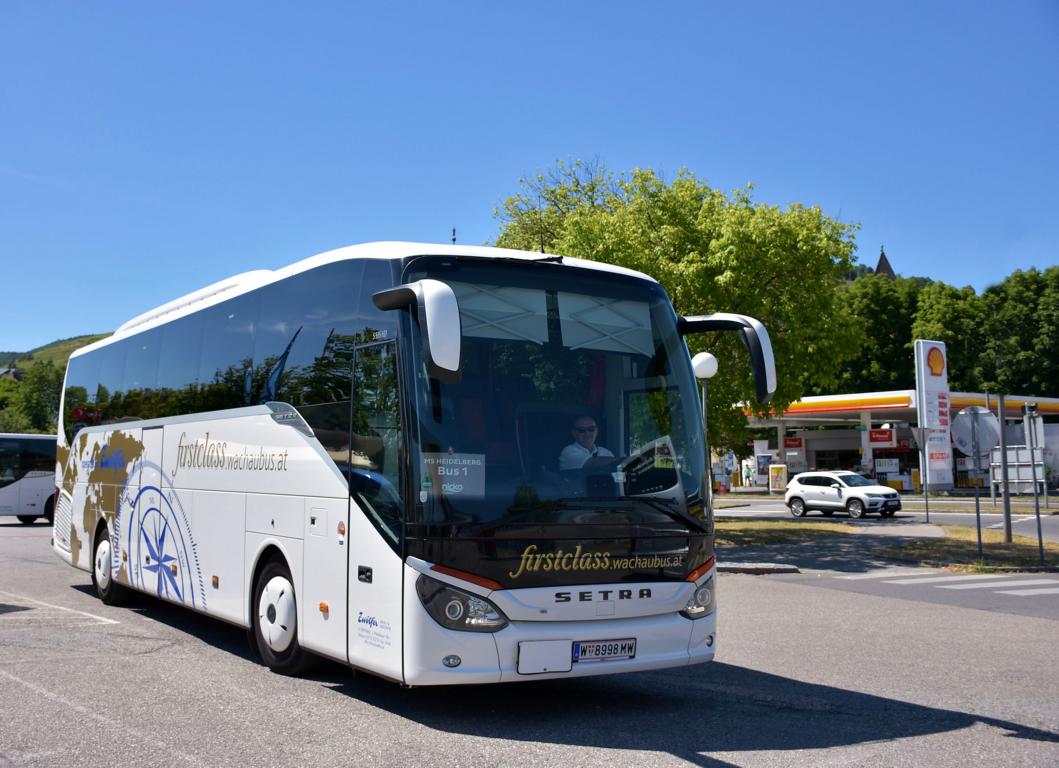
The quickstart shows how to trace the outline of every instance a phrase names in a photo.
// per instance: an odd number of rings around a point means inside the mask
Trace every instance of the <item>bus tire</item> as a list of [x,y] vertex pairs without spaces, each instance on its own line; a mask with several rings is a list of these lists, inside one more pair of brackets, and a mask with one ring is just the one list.
[[33,523],[37,519],[37,515],[18,515],[17,518],[20,523],[28,525]]
[[54,495],[49,497],[45,505],[44,515],[49,525],[53,525],[54,521]]
[[129,589],[113,579],[112,568],[112,552],[111,541],[108,528],[104,525],[100,525],[96,535],[92,564],[92,581],[97,595],[102,602],[107,605],[121,605],[128,599]]
[[255,582],[254,599],[252,606],[253,633],[257,650],[266,666],[276,673],[287,675],[297,675],[309,666],[309,654],[300,647],[298,640],[296,596],[288,567],[281,560],[270,560],[261,570]]

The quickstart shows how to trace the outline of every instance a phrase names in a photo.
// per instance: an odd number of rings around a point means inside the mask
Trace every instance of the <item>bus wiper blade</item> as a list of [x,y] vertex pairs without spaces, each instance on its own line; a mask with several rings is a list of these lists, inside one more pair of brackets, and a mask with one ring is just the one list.
[[640,497],[626,496],[621,498],[624,500],[635,500],[646,504],[652,508],[661,512],[674,519],[688,524],[704,534],[709,532],[703,522],[685,512],[678,507],[674,501],[667,502],[666,500],[654,497]]

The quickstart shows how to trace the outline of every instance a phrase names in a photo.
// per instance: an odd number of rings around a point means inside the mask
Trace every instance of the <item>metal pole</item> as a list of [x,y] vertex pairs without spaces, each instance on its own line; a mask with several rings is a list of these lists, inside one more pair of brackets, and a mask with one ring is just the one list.
[[[1031,477],[1033,488],[1038,539],[1039,549],[1039,560],[1043,565],[1044,559],[1044,552],[1040,513],[1039,497],[1037,487],[1036,465],[1035,456],[1035,430],[1029,429],[1027,437],[1030,453]],[[1033,420],[1030,416],[1032,404],[1026,403],[1026,413],[1031,424]]]
[[[995,484],[993,480],[992,460],[992,454],[990,451],[990,460],[987,465],[992,505],[995,509],[997,499],[996,498],[996,491]],[[992,408],[990,397],[990,392],[985,392],[985,406],[986,410],[991,412]]]
[[926,523],[930,524],[929,511],[929,497],[926,479],[926,473],[928,457],[925,440],[921,448],[921,464],[923,469],[921,471],[921,482],[924,500],[926,519]]
[[[1045,465],[1043,463],[1043,458],[1044,450],[1046,447],[1046,441],[1045,444],[1040,446],[1042,453],[1042,471],[1044,471],[1044,477],[1042,477],[1042,485],[1044,500],[1044,505],[1047,510],[1049,506],[1048,479]],[[1031,420],[1034,433],[1034,439],[1036,442],[1036,424],[1038,420],[1038,416],[1036,412]],[[1043,432],[1043,423],[1042,425],[1042,434]]]
[[1005,543],[1012,543],[1011,507],[1010,500],[1008,459],[1006,433],[1006,415],[1005,398],[1004,394],[998,394],[998,414],[1000,418],[1000,454],[1003,509],[1004,539]]
[[708,441],[707,422],[707,379],[704,378],[700,380],[701,384],[702,411],[704,443],[707,474],[707,482],[709,490],[710,508],[712,509],[713,486],[712,463],[712,458]]
[[980,464],[979,456],[978,427],[977,429],[978,413],[972,413],[972,452],[974,456],[974,472],[975,476],[972,479],[975,489],[975,503],[977,538],[977,548],[979,560],[983,558],[982,537],[978,479],[977,476]]

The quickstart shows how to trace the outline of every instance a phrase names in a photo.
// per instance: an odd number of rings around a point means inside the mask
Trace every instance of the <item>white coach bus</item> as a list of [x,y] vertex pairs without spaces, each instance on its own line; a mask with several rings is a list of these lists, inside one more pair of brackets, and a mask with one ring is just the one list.
[[[128,321],[110,337],[74,352],[67,368],[59,432],[54,549],[66,562],[90,572],[100,599],[111,604],[135,589],[247,628],[268,667],[296,674],[312,652],[408,685],[497,682],[654,669],[708,661],[716,648],[713,531],[697,385],[682,334],[722,330],[742,331],[762,401],[776,389],[769,337],[759,322],[734,314],[679,318],[659,283],[635,271],[557,256],[479,247],[378,243],[341,248],[274,271],[252,272],[222,281]],[[558,458],[582,447],[584,465]]]
[[53,435],[0,433],[0,516],[16,516],[22,524],[30,524],[40,517],[52,520],[55,487],[56,439]]

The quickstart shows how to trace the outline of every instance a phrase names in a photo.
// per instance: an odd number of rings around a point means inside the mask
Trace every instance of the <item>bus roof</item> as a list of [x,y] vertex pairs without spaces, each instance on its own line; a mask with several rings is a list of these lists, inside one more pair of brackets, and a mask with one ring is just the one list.
[[637,271],[614,265],[552,254],[483,246],[433,244],[396,241],[379,241],[343,247],[312,256],[276,270],[255,270],[235,275],[180,297],[132,318],[120,326],[112,335],[74,351],[71,358],[102,347],[116,340],[162,324],[228,299],[308,270],[339,261],[368,258],[377,259],[401,260],[417,256],[445,256],[536,261],[548,258],[562,257],[562,265],[613,273],[656,282],[652,277]]

